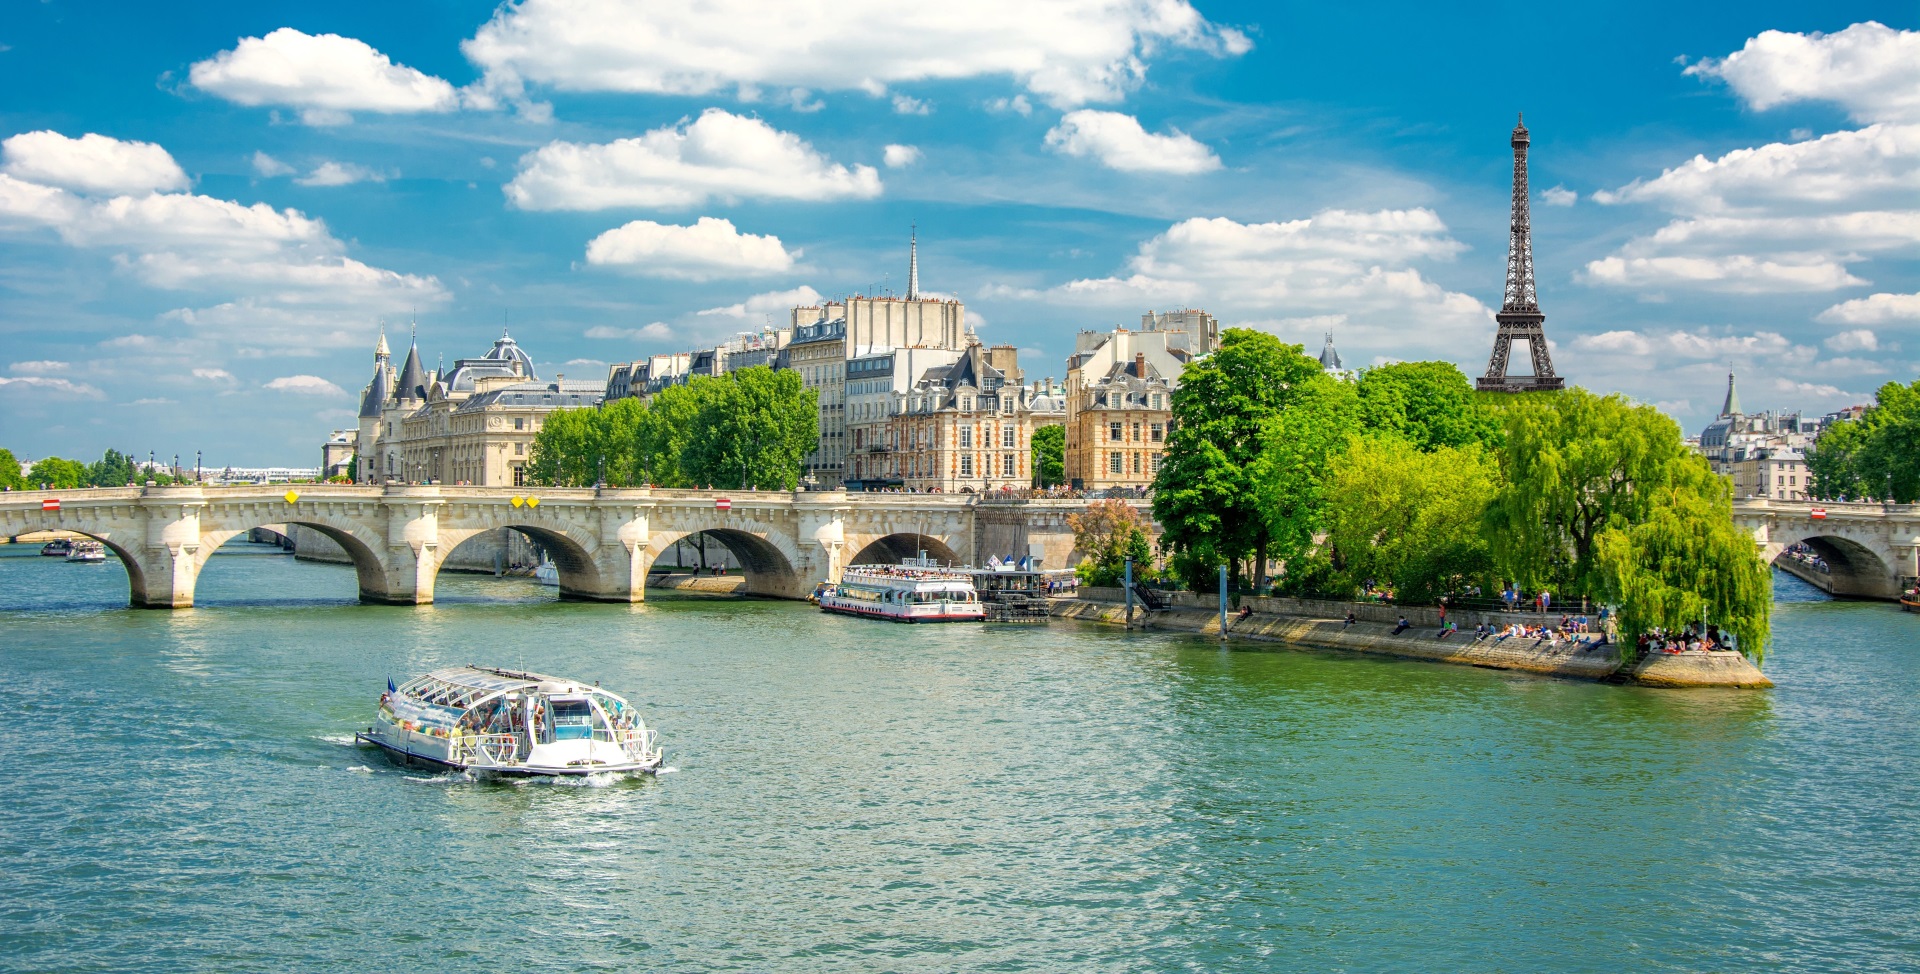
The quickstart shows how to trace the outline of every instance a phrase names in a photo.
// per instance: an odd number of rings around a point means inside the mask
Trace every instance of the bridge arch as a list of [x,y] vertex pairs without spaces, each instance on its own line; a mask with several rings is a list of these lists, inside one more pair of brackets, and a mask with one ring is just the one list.
[[1762,550],[1762,557],[1770,565],[1777,563],[1794,544],[1804,544],[1814,552],[1825,566],[1831,594],[1841,597],[1886,599],[1896,597],[1898,593],[1893,564],[1877,550],[1876,539],[1855,538],[1843,531],[1824,531],[1813,529],[1777,533]]
[[227,525],[201,530],[199,548],[192,563],[193,583],[197,585],[198,575],[218,549],[234,538],[249,533],[257,528],[273,525],[284,527],[297,526],[311,530],[329,539],[345,551],[355,569],[358,595],[362,601],[381,602],[396,602],[387,568],[375,547],[361,535],[372,533],[365,526],[338,522],[330,518],[284,517],[277,520],[239,526]]
[[742,525],[655,530],[649,538],[649,554],[656,558],[680,541],[704,535],[718,542],[730,552],[742,567],[746,594],[786,598],[802,597],[810,590],[815,579],[804,578],[800,566],[807,563],[789,537],[767,526],[749,522]]
[[598,600],[606,597],[614,582],[595,556],[598,546],[593,538],[581,535],[574,526],[553,522],[506,520],[500,523],[477,527],[450,529],[443,526],[439,533],[439,554],[432,569],[436,577],[459,546],[477,537],[502,528],[521,534],[543,549],[554,564],[559,577],[559,596],[563,599]]
[[[922,550],[930,557],[944,564],[957,566],[968,564],[970,560],[962,556],[938,535],[923,533],[901,532],[865,539],[866,543],[845,561],[847,565],[870,564],[897,564],[908,558],[916,558]],[[864,539],[854,537],[856,542]]]

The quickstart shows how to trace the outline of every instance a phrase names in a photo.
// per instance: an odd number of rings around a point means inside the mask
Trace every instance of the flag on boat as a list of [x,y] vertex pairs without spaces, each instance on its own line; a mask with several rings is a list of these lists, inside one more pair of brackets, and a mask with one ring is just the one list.
[[387,682],[388,686],[388,692],[391,693],[397,692],[397,687],[390,676]]

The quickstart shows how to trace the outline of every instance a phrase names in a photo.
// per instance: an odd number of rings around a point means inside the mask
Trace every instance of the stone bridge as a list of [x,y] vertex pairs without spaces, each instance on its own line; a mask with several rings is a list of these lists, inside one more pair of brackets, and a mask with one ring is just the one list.
[[504,527],[519,531],[544,546],[558,569],[562,598],[641,602],[653,559],[682,538],[703,533],[728,548],[743,566],[747,593],[801,599],[821,580],[837,579],[845,564],[899,560],[923,550],[949,564],[983,564],[990,554],[1022,556],[1039,550],[1047,567],[1067,567],[1079,559],[1066,518],[1087,502],[1067,500],[1008,504],[973,495],[818,492],[726,492],[638,489],[321,485],[225,487],[173,486],[0,493],[0,537],[63,529],[99,539],[118,557],[129,575],[132,605],[155,608],[191,607],[198,574],[221,544],[258,526],[298,524],[339,543],[353,561],[362,600],[398,604],[430,604],[439,568],[463,541]]
[[1885,505],[1877,503],[1830,503],[1753,498],[1734,502],[1734,522],[1752,532],[1764,559],[1771,564],[1788,546],[1804,542],[1828,563],[1833,595],[1858,598],[1893,599],[1920,571],[1920,505]]

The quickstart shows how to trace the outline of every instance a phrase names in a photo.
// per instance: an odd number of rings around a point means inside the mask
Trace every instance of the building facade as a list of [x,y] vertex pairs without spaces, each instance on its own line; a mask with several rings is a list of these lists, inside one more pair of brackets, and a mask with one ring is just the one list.
[[951,364],[930,366],[894,398],[893,407],[882,421],[862,424],[862,442],[869,444],[861,459],[862,479],[882,479],[909,490],[971,493],[1031,486],[1031,437],[1035,428],[1064,421],[1064,401],[1059,389],[1024,385],[1013,346],[984,347],[975,342],[955,356]]
[[1064,402],[1065,447],[1064,474],[1069,485],[1082,489],[1145,488],[1150,486],[1158,470],[1172,422],[1172,398],[1186,364],[1196,358],[1195,348],[1213,348],[1218,327],[1204,311],[1186,311],[1167,314],[1146,313],[1142,330],[1117,329],[1107,333],[1084,331],[1077,336],[1075,353],[1068,358]]
[[493,486],[524,485],[531,446],[545,416],[556,409],[593,407],[601,402],[606,386],[598,380],[566,380],[562,374],[549,383],[538,379],[531,357],[505,333],[483,357],[457,360],[449,371],[423,369],[416,343],[411,345],[404,363],[397,372],[391,366],[384,335],[376,349],[374,374],[363,391],[356,447],[359,482],[455,483]]
[[1714,472],[1732,478],[1735,498],[1766,497],[1787,500],[1808,499],[1809,475],[1804,455],[1825,423],[1801,418],[1799,413],[1767,412],[1749,414],[1742,411],[1734,374],[1729,372],[1727,392],[1719,415],[1700,433],[1698,450],[1707,458]]

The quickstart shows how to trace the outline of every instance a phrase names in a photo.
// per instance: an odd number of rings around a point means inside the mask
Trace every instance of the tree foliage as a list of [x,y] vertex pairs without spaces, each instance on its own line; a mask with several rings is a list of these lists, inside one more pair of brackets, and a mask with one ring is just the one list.
[[1875,403],[1856,420],[1840,420],[1825,429],[1807,455],[1814,496],[1833,499],[1869,497],[1889,499],[1902,504],[1920,500],[1920,379],[1910,384],[1887,383],[1878,390]]
[[28,487],[36,489],[73,489],[89,485],[89,467],[81,462],[58,457],[47,457],[34,462],[26,477]]
[[1134,578],[1141,581],[1149,580],[1152,573],[1150,543],[1139,512],[1131,505],[1120,499],[1093,502],[1082,512],[1068,516],[1068,525],[1075,535],[1075,545],[1085,556],[1075,569],[1082,583],[1094,586],[1114,586],[1124,582],[1126,558],[1134,559]]
[[1262,448],[1254,473],[1257,505],[1269,535],[1269,555],[1283,563],[1291,576],[1315,550],[1317,535],[1324,530],[1327,484],[1333,460],[1346,450],[1349,439],[1361,431],[1360,401],[1353,384],[1319,374],[1302,381],[1293,400],[1266,424],[1262,437]]
[[18,459],[11,451],[0,447],[0,490],[20,490],[26,488],[26,482],[23,476]]
[[1298,387],[1321,372],[1318,363],[1304,355],[1301,346],[1282,343],[1271,334],[1247,329],[1227,329],[1216,352],[1186,365],[1172,401],[1173,428],[1154,488],[1154,514],[1163,528],[1162,543],[1195,588],[1204,588],[1215,564],[1196,560],[1197,555],[1224,560],[1238,580],[1243,559],[1252,558],[1256,585],[1263,579],[1269,537],[1268,520],[1259,506],[1255,474],[1267,425],[1297,394]]
[[603,477],[609,486],[652,484],[665,487],[714,486],[726,489],[792,490],[797,486],[802,462],[817,440],[816,393],[804,388],[797,373],[756,366],[717,377],[694,376],[687,384],[664,388],[644,404],[634,398],[617,400],[597,409],[557,410],[547,415],[535,439],[528,467],[532,483],[584,487]]
[[1621,638],[1631,640],[1657,627],[1672,632],[1703,621],[1735,634],[1739,649],[1758,665],[1764,660],[1772,599],[1770,571],[1757,554],[1752,537],[1733,523],[1730,482],[1712,473],[1703,457],[1683,456],[1671,461],[1668,475],[1659,483],[1645,488],[1644,507],[1638,519],[1611,524],[1595,538],[1597,596],[1617,606]]
[[1497,466],[1478,444],[1422,450],[1413,442],[1390,434],[1357,438],[1333,463],[1326,496],[1326,526],[1341,586],[1349,595],[1370,579],[1392,586],[1398,600],[1425,604],[1487,577],[1493,564],[1482,521],[1496,490]]
[[1500,431],[1495,412],[1475,391],[1467,377],[1453,363],[1433,361],[1395,363],[1368,369],[1361,374],[1356,390],[1364,424],[1368,429],[1392,433],[1423,451],[1495,442]]
[[1487,513],[1496,562],[1504,576],[1531,590],[1544,586],[1567,596],[1594,594],[1595,540],[1602,531],[1644,521],[1652,499],[1673,474],[1675,461],[1688,454],[1676,423],[1653,407],[1633,404],[1619,395],[1599,396],[1577,388],[1561,392],[1517,397],[1503,411],[1504,443],[1499,452],[1502,485]]
[[1065,428],[1057,423],[1037,427],[1031,435],[1030,448],[1034,487],[1052,487],[1065,483],[1064,464]]

